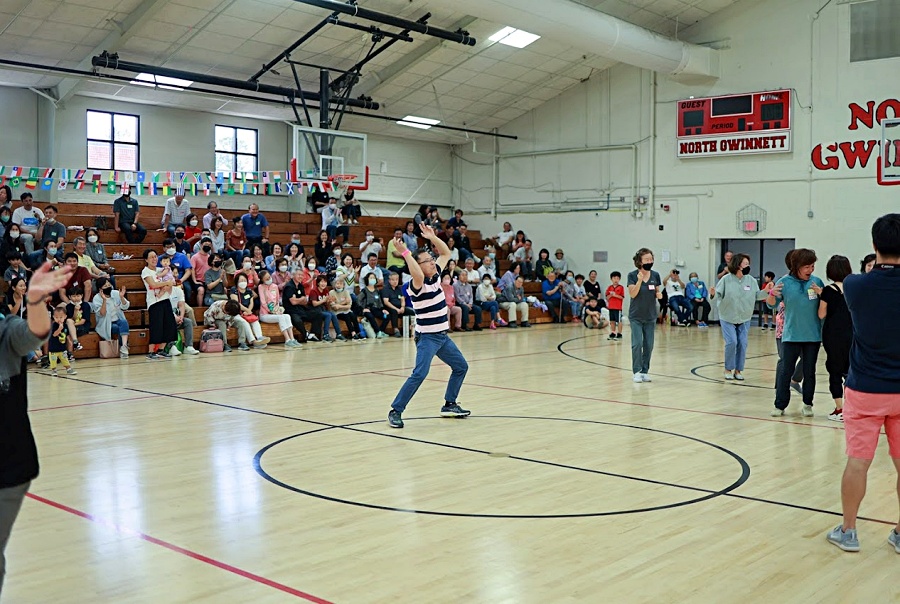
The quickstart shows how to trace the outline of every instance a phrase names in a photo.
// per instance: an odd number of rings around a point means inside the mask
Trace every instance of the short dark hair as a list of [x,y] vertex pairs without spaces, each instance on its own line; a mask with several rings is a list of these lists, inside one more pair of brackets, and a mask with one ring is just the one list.
[[9,263],[15,260],[22,260],[22,256],[20,252],[16,249],[9,249],[6,254],[6,259]]
[[533,243],[532,240],[526,238],[524,241],[524,243]]
[[240,306],[238,302],[234,300],[230,299],[226,301],[223,307],[225,313],[231,316],[237,316],[240,312]]
[[790,273],[795,276],[796,276],[801,267],[813,264],[817,261],[817,257],[815,251],[807,248],[800,248],[793,251],[795,252],[790,256]]
[[84,295],[84,291],[82,287],[76,285],[72,287],[67,290],[67,295],[70,297],[75,295],[79,295],[83,296]]
[[172,238],[165,238],[163,242],[163,247],[166,248],[172,245],[175,245],[175,240]]
[[45,207],[44,211],[51,210],[52,210],[56,213],[60,213],[59,212],[58,208],[54,205],[50,204]]
[[75,259],[77,262],[78,258],[78,255],[73,252],[69,252],[64,255],[64,261],[66,261],[70,259]]
[[463,210],[459,208],[457,208],[454,213],[462,215],[463,214]]
[[212,244],[212,239],[208,237],[203,237],[200,242],[202,246],[203,243],[208,243]]
[[[576,280],[580,279],[584,280],[585,278],[586,277],[582,274],[578,274],[574,276]],[[571,272],[570,270],[569,272]]]
[[750,256],[742,253],[733,254],[732,260],[728,263],[728,270],[731,274],[736,275],[740,269],[744,259],[750,260]]
[[373,258],[373,257],[377,259],[377,254],[373,253],[369,253],[367,256],[367,260]]
[[633,257],[633,262],[635,267],[639,269],[642,268],[642,264],[641,260],[644,255],[649,254],[655,256],[651,250],[647,248],[640,248]]
[[876,260],[876,254],[868,254],[861,260],[860,269],[860,273],[866,273],[866,265]]
[[324,274],[320,274],[316,279],[316,283],[317,285],[321,282],[325,282],[327,286],[328,281],[328,277]]
[[893,213],[884,215],[875,221],[871,229],[873,243],[876,251],[882,255],[894,258],[900,256],[900,214]]
[[774,280],[775,276],[776,276],[774,272],[770,271],[766,271],[764,274],[765,277],[768,277]]
[[617,271],[614,271],[610,273],[610,279],[615,278],[617,277],[621,279],[621,272]]
[[215,252],[209,256],[208,260],[208,264],[211,268],[213,265],[215,260],[217,259],[223,262],[224,262],[224,258],[222,254],[218,252]]
[[151,249],[152,248],[149,248],[145,249],[142,255],[143,259],[147,259],[151,253],[156,253],[155,250]]
[[839,255],[833,255],[826,264],[826,275],[829,280],[836,282],[842,282],[848,275],[852,274],[852,270],[850,262],[847,257]]
[[33,194],[27,191],[24,191],[20,196],[20,200],[23,201],[27,198],[32,199],[33,199]]
[[104,277],[98,277],[94,283],[98,292],[101,290],[110,282],[108,278]]

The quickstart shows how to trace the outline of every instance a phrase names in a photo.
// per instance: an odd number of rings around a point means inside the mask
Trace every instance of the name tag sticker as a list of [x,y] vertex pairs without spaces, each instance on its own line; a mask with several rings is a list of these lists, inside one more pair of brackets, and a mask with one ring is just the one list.
[[817,296],[814,290],[810,288],[810,289],[807,290],[809,300],[813,300],[817,299]]
[[648,289],[652,291],[655,290],[655,286],[653,284],[649,284],[648,287]]
[[134,207],[130,204],[128,204],[126,205],[127,209],[131,209]]
[[743,288],[745,291],[749,291],[751,290],[751,286],[749,285],[744,285]]

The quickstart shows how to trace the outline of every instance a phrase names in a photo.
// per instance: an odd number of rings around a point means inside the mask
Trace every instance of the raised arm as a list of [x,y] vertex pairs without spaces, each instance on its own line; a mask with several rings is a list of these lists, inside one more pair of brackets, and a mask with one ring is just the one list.
[[421,228],[422,234],[424,238],[432,242],[432,247],[438,252],[439,256],[437,260],[438,265],[445,268],[451,258],[451,251],[444,241],[437,236],[433,228],[427,225],[423,224]]

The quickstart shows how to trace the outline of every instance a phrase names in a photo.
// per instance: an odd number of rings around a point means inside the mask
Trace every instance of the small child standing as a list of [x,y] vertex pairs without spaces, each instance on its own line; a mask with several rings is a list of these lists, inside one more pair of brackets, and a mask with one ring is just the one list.
[[66,314],[71,323],[67,325],[71,330],[74,325],[74,343],[77,348],[78,338],[89,334],[91,327],[91,305],[83,300],[83,290],[79,285],[69,289],[67,293],[70,301],[66,306]]
[[[761,329],[764,330],[770,329],[774,330],[776,327],[773,317],[772,309],[763,301],[761,304],[760,314],[762,318],[762,322]],[[764,275],[764,279],[761,285],[761,289],[768,292],[773,288],[776,275],[771,271],[767,271]]]
[[56,368],[57,362],[60,362],[69,375],[75,375],[76,371],[72,367],[66,355],[67,347],[71,336],[68,332],[66,308],[63,304],[54,308],[53,313],[53,322],[51,328],[51,333],[48,344],[50,369],[52,377],[58,377]]
[[613,340],[622,340],[622,326],[621,317],[625,292],[624,286],[620,285],[621,275],[620,271],[615,271],[610,274],[611,284],[607,289],[605,294],[607,301],[607,305],[609,312],[609,318],[611,326],[610,334],[608,339]]

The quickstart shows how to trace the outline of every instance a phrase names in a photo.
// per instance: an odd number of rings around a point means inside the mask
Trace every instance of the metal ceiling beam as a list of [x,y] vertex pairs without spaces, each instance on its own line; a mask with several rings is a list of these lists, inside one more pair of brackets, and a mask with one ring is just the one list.
[[414,41],[413,38],[402,33],[398,34],[389,31],[385,31],[373,25],[368,26],[360,25],[355,23],[342,21],[336,18],[332,19],[329,19],[329,22],[334,25],[351,29],[373,35],[374,36],[382,36],[390,38],[397,39],[401,41],[410,42]]
[[[114,24],[119,28],[109,33],[91,53],[78,64],[77,69],[82,70],[90,70],[92,57],[104,51],[115,52],[121,48],[134,34],[139,27],[152,18],[167,4],[169,0],[145,0],[120,24]],[[60,83],[57,88],[58,103],[62,104],[74,95],[77,90],[80,81],[76,79],[67,79]]]
[[281,61],[289,57],[291,53],[319,32],[334,19],[338,18],[338,13],[335,13],[324,19],[303,35],[294,43],[273,59],[267,63],[258,71],[254,75],[249,78],[249,81],[257,81],[263,75],[272,69]]
[[[290,88],[192,72],[151,65],[119,60],[118,56],[104,53],[91,59],[92,67],[104,68],[135,73],[144,73],[175,78],[227,88],[244,90],[284,97],[288,99],[304,99],[317,102],[321,99],[319,94]],[[375,110],[379,109],[379,104],[369,100],[351,99],[346,101],[347,105],[358,108]]]
[[347,4],[334,0],[294,0],[300,3],[321,8],[335,12],[351,15],[360,18],[420,33],[469,46],[474,46],[477,40],[464,31],[454,32],[426,25],[384,13],[364,8],[354,4]]
[[[371,73],[360,80],[356,87],[356,91],[366,97],[379,87],[388,83],[403,73],[407,73],[410,67],[423,60],[440,48],[443,42],[439,39],[432,39],[424,42],[411,51],[380,71]],[[465,29],[478,19],[468,16],[455,23],[452,27],[459,29]]]

